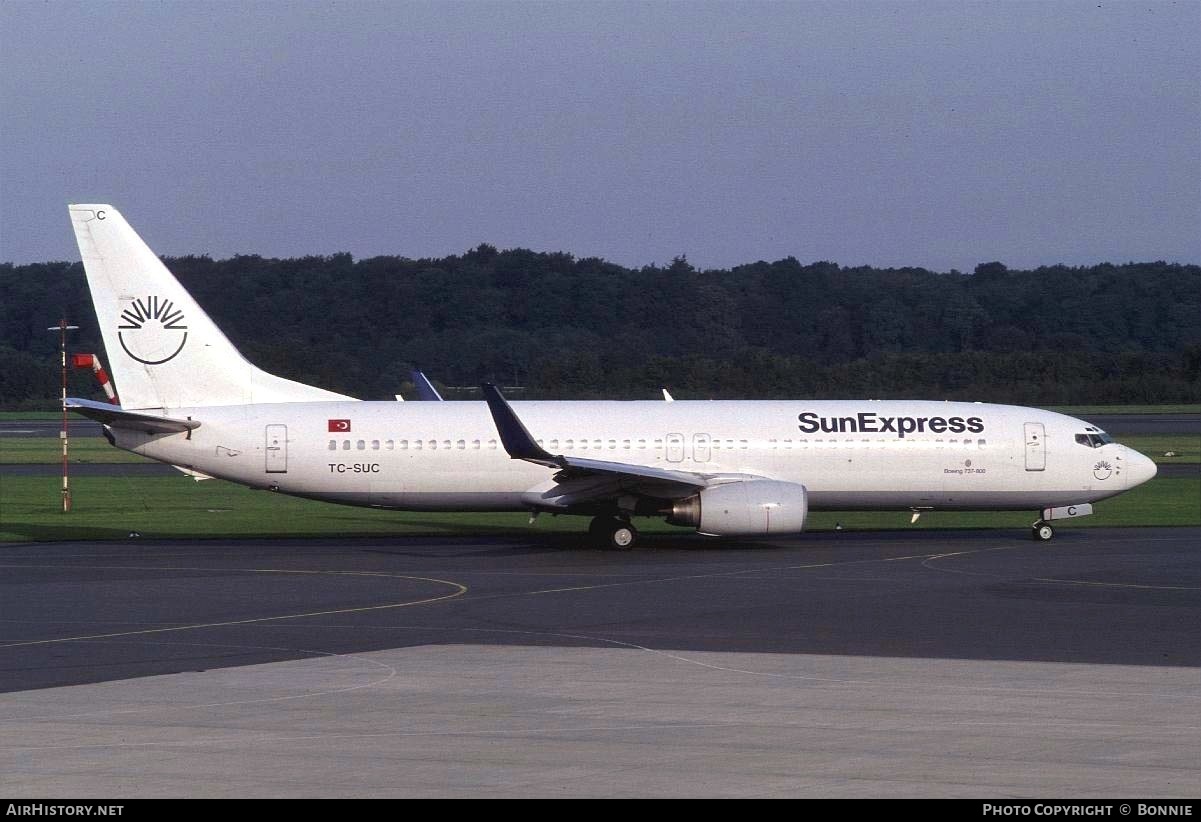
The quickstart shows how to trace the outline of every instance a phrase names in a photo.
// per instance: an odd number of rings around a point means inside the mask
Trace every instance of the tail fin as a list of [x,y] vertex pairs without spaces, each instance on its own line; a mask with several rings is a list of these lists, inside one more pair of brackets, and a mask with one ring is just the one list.
[[166,408],[262,403],[347,400],[352,398],[268,374],[247,362],[114,207],[100,204],[69,205],[71,218],[114,379],[125,409]]

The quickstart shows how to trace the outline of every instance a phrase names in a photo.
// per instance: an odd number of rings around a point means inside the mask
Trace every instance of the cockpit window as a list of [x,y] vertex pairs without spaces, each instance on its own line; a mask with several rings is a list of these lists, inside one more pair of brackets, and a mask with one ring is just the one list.
[[1090,429],[1098,433],[1078,434],[1075,435],[1076,442],[1087,447],[1096,448],[1112,443],[1113,439],[1106,433],[1097,429]]

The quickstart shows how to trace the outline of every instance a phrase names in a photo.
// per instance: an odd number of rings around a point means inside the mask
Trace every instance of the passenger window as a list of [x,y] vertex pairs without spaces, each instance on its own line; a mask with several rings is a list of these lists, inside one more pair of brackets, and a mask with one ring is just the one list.
[[385,441],[385,446],[386,450],[394,450],[394,441],[390,439]]
[[365,450],[366,444],[364,440],[358,440],[356,444],[357,450]]
[[463,451],[466,447],[466,441],[461,439],[456,442],[456,448]]
[[495,440],[489,440],[488,443],[488,448],[491,449],[496,449],[497,447],[497,441]]
[[399,446],[401,450],[407,450],[409,446],[408,440],[399,440]]
[[980,448],[984,448],[986,445],[986,440],[984,439],[978,439],[977,442],[977,446]]
[[380,450],[380,440],[372,440],[371,446],[372,450]]
[[337,450],[337,444],[336,440],[329,440],[328,445],[328,450]]
[[351,446],[351,444],[349,440],[344,440],[342,446],[343,450],[350,450]]
[[472,441],[472,446],[474,450],[481,450],[481,441],[477,439]]

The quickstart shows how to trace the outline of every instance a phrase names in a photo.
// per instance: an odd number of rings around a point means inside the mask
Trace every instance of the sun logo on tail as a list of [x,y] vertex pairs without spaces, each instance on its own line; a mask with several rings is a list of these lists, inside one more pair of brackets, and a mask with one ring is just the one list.
[[118,329],[119,341],[126,354],[137,361],[147,365],[157,365],[167,362],[179,354],[187,340],[188,333],[183,311],[175,307],[172,301],[156,296],[150,296],[143,298],[122,298]]

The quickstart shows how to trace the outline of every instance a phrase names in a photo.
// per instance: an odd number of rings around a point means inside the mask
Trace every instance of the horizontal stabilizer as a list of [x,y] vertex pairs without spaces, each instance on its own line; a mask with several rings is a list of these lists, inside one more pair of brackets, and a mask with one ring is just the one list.
[[65,403],[66,407],[84,416],[113,427],[155,433],[181,433],[199,428],[202,423],[192,420],[183,420],[141,412],[127,411],[109,404],[77,398],[66,398]]
[[173,465],[174,468],[186,475],[191,477],[197,482],[214,479],[212,476],[178,465]]

